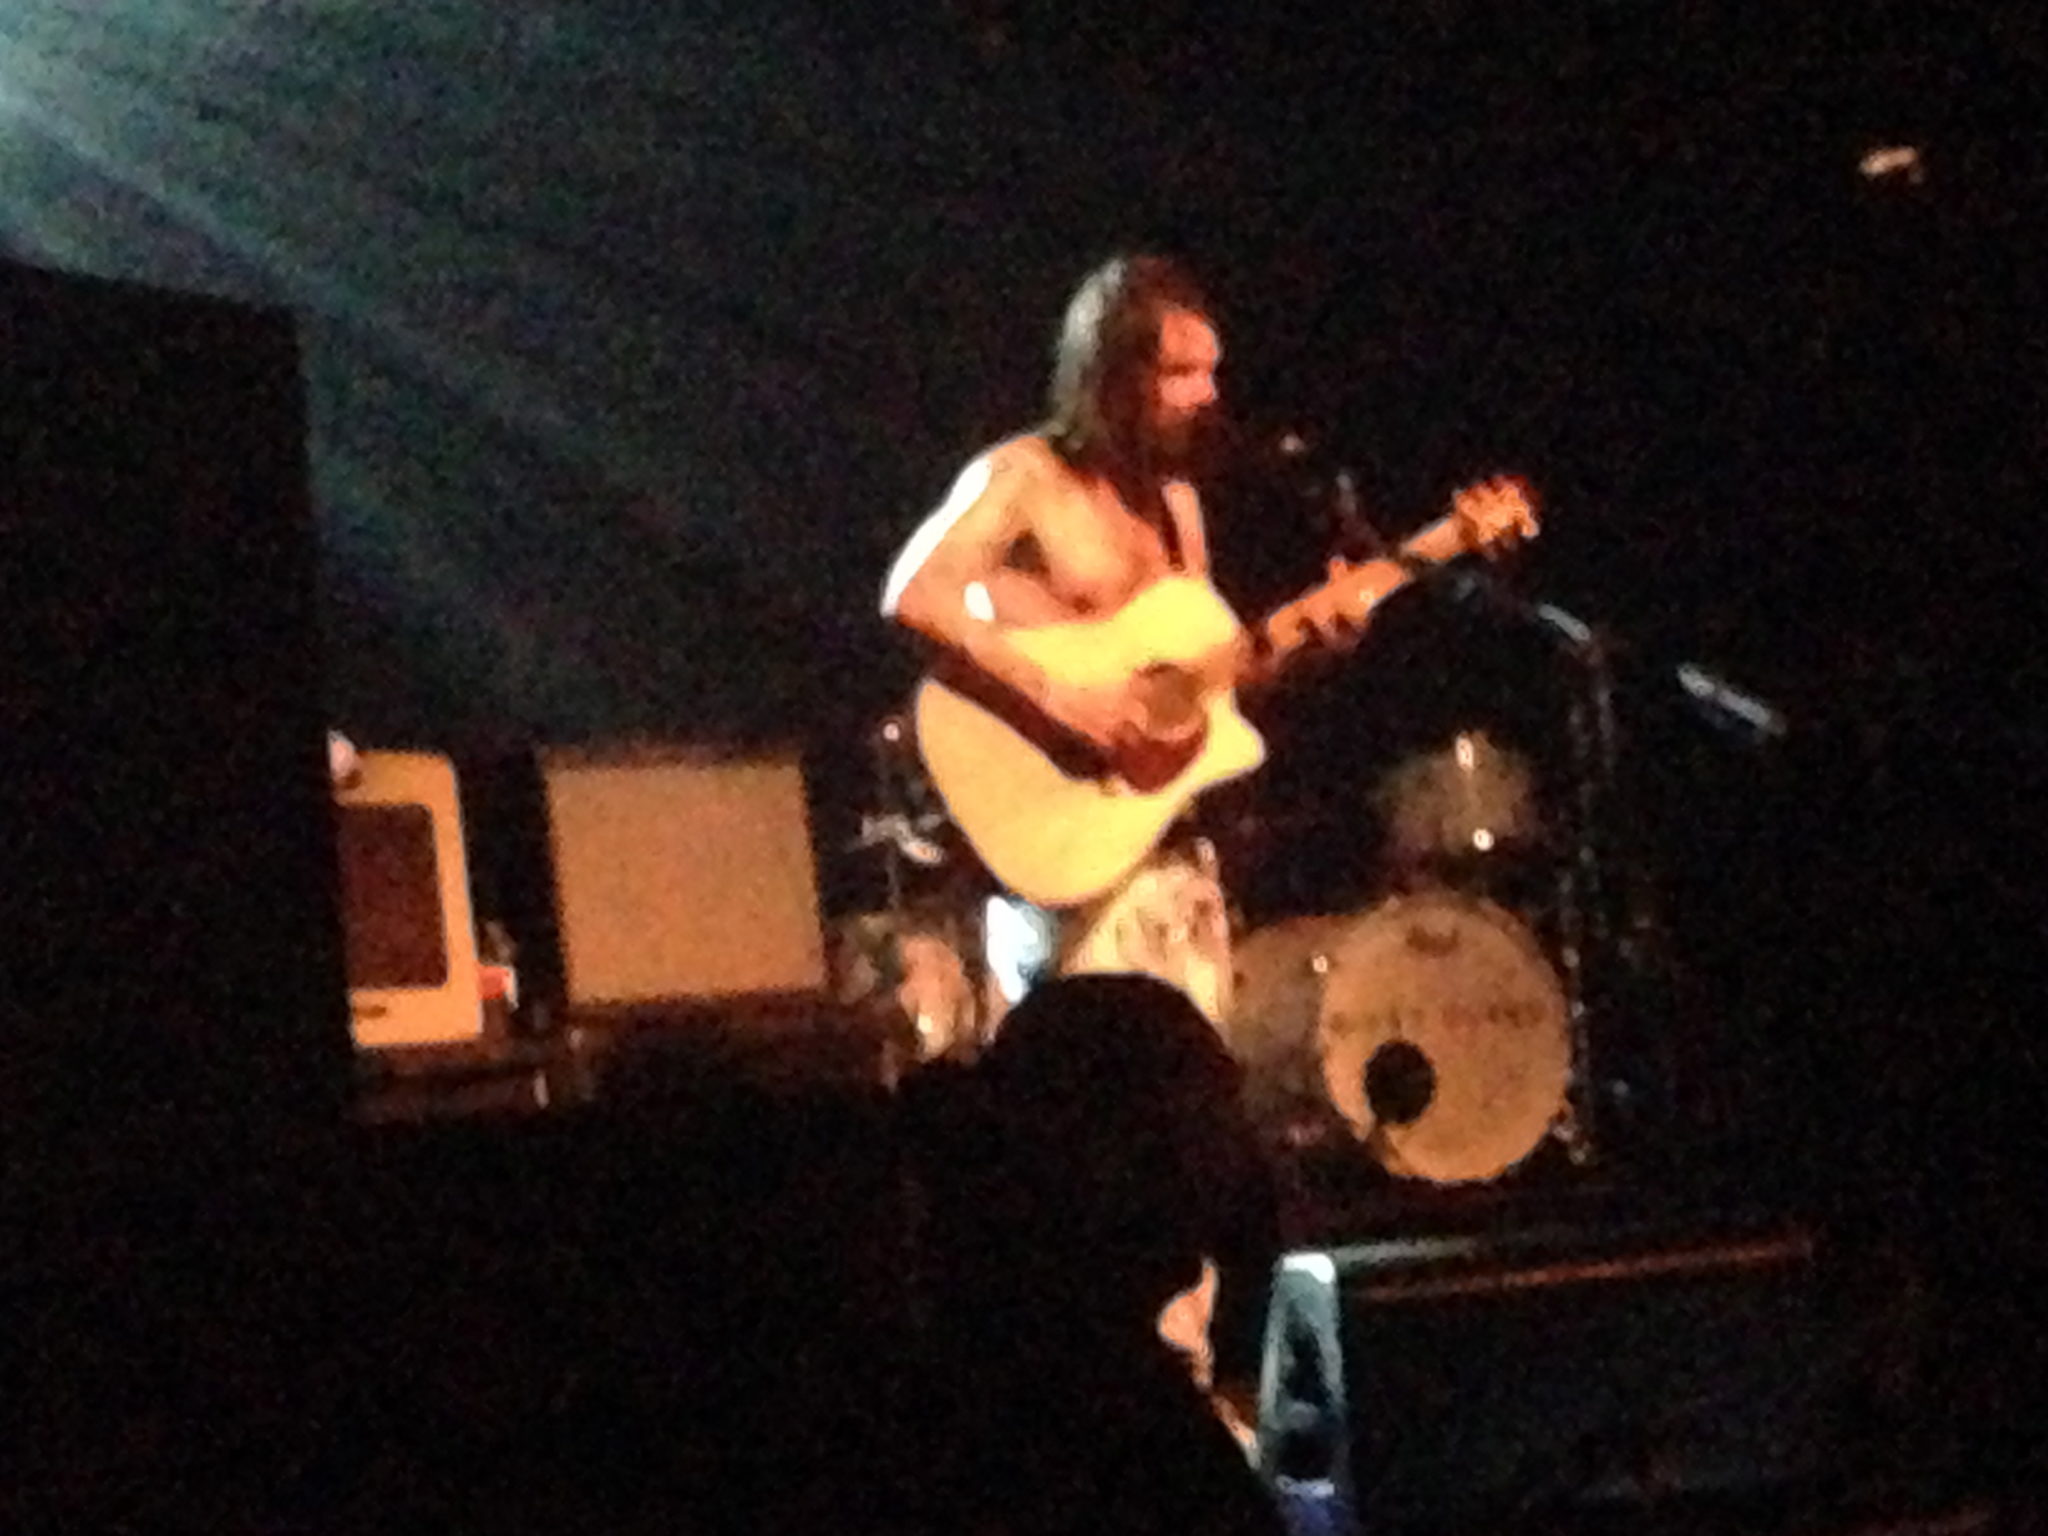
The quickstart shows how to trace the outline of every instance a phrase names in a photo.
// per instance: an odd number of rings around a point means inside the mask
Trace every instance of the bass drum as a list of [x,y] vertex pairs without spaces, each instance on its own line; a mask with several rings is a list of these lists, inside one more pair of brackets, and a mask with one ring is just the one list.
[[1297,916],[1243,933],[1235,942],[1233,1003],[1225,1034],[1228,1043],[1245,1070],[1245,1104],[1256,1128],[1271,1141],[1295,1148],[1321,1144],[1349,1134],[1323,1086],[1318,1030],[1324,989],[1332,953],[1345,932],[1359,922],[1358,914]]
[[1298,1142],[1334,1120],[1394,1176],[1452,1185],[1498,1178],[1528,1157],[1567,1109],[1572,1060],[1568,1002],[1558,977],[1530,932],[1503,908],[1481,899],[1441,891],[1393,897],[1362,916],[1298,919],[1247,937],[1240,946],[1240,996],[1231,1036],[1246,1067],[1248,1104],[1266,1127]]

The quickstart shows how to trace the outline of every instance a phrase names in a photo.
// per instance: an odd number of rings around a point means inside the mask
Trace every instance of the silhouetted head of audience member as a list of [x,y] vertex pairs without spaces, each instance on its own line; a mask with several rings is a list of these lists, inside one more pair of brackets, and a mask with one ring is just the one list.
[[1191,1363],[1159,1334],[1161,1306],[1200,1278],[1202,1260],[1225,1244],[1262,1167],[1240,1100],[1240,1070],[1215,1029],[1187,996],[1156,978],[1091,974],[1041,983],[1006,1020],[979,1062],[951,1073],[913,1077],[902,1108],[925,1193],[922,1254],[929,1371],[919,1383],[921,1467],[917,1497],[932,1509],[931,1529],[1002,1530],[1031,1536],[1171,1530],[1193,1536],[1280,1536],[1284,1526],[1237,1445],[1196,1383]]
[[972,1136],[951,1138],[941,1156],[953,1162],[938,1172],[954,1196],[950,1238],[969,1245],[986,1275],[977,1287],[1032,1309],[1147,1337],[1162,1303],[1197,1280],[1256,1153],[1240,1101],[1240,1069],[1210,1022],[1182,992],[1152,977],[1119,974],[1066,977],[1042,984],[1009,1017],[972,1076]]

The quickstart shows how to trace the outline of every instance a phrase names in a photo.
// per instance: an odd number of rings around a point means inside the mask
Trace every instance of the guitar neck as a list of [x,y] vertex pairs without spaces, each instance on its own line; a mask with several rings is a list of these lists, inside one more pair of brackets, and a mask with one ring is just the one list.
[[1314,615],[1337,609],[1353,623],[1363,623],[1378,604],[1448,561],[1417,550],[1413,539],[1396,554],[1356,564],[1344,564],[1320,584],[1277,608],[1254,630],[1254,640],[1240,674],[1241,686],[1273,680],[1297,657],[1316,648],[1323,636]]

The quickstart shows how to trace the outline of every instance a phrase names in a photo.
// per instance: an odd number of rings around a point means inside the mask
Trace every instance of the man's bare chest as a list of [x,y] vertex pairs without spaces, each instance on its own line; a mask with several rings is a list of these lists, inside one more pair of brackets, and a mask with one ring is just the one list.
[[1027,511],[1025,530],[1034,573],[1050,595],[1079,617],[1112,612],[1172,569],[1167,547],[1158,529],[1132,511],[1106,486],[1072,480],[1046,486]]

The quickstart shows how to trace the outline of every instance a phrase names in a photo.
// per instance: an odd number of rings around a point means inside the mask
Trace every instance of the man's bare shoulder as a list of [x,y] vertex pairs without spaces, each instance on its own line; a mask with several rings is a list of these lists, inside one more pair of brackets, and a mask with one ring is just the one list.
[[957,474],[934,514],[933,521],[947,527],[970,517],[979,522],[1008,518],[1019,513],[1029,514],[1032,504],[1057,485],[1064,466],[1043,435],[1029,432],[1008,438],[974,455]]
[[958,472],[944,496],[899,551],[885,584],[882,611],[893,614],[912,584],[933,562],[966,557],[971,565],[992,558],[997,550],[1030,533],[1040,516],[1041,489],[1059,461],[1043,435],[1018,434],[979,452]]
[[1008,483],[1019,487],[1056,478],[1064,467],[1044,434],[1034,432],[1015,435],[991,446],[971,461],[970,470],[979,469],[989,481]]

